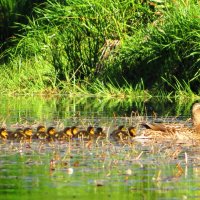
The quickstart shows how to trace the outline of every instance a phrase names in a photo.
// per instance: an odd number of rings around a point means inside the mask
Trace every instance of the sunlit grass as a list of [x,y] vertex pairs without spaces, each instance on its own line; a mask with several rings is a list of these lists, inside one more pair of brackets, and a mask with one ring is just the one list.
[[185,80],[180,81],[175,77],[174,76],[175,84],[172,85],[170,82],[163,78],[164,81],[171,87],[172,87],[175,92],[174,96],[176,99],[180,99],[180,101],[184,101],[184,99],[192,99],[193,101],[197,99],[199,99],[199,95],[195,94],[192,90],[190,84],[190,82],[186,82]]
[[199,87],[198,89],[200,71],[199,70],[199,15],[198,2],[190,1],[163,2],[157,1],[152,2],[148,1],[146,3],[127,0],[123,2],[113,0],[97,2],[93,0],[87,0],[81,1],[78,0],[66,2],[48,1],[41,6],[34,9],[34,17],[28,18],[28,24],[16,24],[20,30],[20,34],[16,34],[11,40],[16,46],[8,48],[0,57],[3,61],[5,57],[6,62],[1,65],[0,71],[2,79],[0,81],[0,90],[2,94],[21,94],[26,95],[39,94],[43,95],[60,94],[67,94],[71,96],[97,96],[105,98],[126,99],[133,99],[140,98],[147,99],[153,96],[163,96],[167,98],[187,98],[196,99],[199,95]]

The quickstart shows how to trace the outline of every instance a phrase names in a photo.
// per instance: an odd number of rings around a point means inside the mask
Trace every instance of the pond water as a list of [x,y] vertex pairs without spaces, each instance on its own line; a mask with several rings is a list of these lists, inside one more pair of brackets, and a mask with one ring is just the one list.
[[[20,143],[9,141],[0,141],[0,199],[4,200],[31,199],[114,199],[200,199],[200,149],[198,145],[187,145],[175,144],[169,141],[162,143],[150,143],[134,141],[130,143],[120,143],[115,141],[105,140],[100,140],[96,142],[80,141],[75,140],[71,142],[62,142],[44,143],[36,141],[32,141],[32,143]],[[163,99],[139,100],[130,101],[126,100],[107,100],[92,98],[85,99],[75,98],[70,98],[66,96],[57,96],[53,98],[34,97],[26,96],[28,97],[1,98],[0,112],[0,117],[2,125],[6,124],[9,129],[23,124],[25,126],[30,125],[34,127],[39,123],[49,126],[53,125],[60,129],[66,126],[70,126],[75,125],[83,127],[90,125],[103,127],[105,131],[110,132],[119,125],[123,124],[127,126],[134,125],[143,120],[174,121],[183,122],[190,117],[190,109],[192,102],[181,104],[175,101],[164,101]]]

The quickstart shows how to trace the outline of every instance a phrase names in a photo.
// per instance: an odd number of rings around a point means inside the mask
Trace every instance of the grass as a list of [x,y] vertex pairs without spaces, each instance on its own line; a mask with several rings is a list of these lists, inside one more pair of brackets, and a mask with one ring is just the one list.
[[0,82],[2,94],[33,94],[37,93],[44,94],[64,93],[73,96],[78,95],[91,96],[95,95],[107,98],[117,98],[117,99],[142,97],[143,99],[153,96],[160,96],[197,99],[200,93],[199,88],[199,58],[200,52],[199,37],[200,35],[199,2],[178,0],[174,3],[173,1],[146,1],[146,3],[137,1],[124,0],[122,5],[121,1],[105,0],[97,2],[93,0],[75,1],[47,1],[43,4],[34,8],[33,16],[27,18],[28,23],[16,24],[19,30],[9,43],[13,45],[4,51],[0,57],[2,61],[0,71],[2,78]]

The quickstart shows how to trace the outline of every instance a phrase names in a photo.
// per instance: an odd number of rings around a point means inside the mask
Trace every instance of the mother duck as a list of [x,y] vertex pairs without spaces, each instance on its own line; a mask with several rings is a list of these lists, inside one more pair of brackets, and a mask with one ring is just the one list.
[[142,130],[141,132],[144,137],[145,135],[145,138],[156,139],[177,139],[182,141],[193,140],[200,140],[200,103],[194,103],[192,107],[192,112],[191,110],[192,118],[192,127],[188,127],[183,124],[176,124],[178,123],[170,124],[158,124],[154,123],[152,124],[144,122],[141,125],[147,129]]

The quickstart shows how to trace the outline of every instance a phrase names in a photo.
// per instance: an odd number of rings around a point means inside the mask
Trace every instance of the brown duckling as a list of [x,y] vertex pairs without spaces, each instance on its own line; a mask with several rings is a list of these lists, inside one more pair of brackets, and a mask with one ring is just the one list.
[[69,139],[73,137],[73,135],[70,127],[65,127],[64,129],[56,133],[55,136],[56,139],[61,140]]
[[131,125],[128,129],[129,136],[134,137],[136,136],[136,127],[132,126]]
[[[73,133],[71,128],[69,127],[65,127],[63,131],[63,132],[65,136],[65,138],[72,138],[73,137]],[[73,131],[74,131],[74,130],[73,129]]]
[[8,139],[12,140],[21,141],[28,140],[28,141],[32,139],[32,136],[33,132],[31,128],[27,127],[23,129],[21,128],[17,128],[15,131],[11,132],[8,133]]
[[36,132],[35,133],[32,138],[35,139],[42,139],[40,140],[46,139],[48,135],[47,136],[46,127],[43,125],[39,125],[37,128]]
[[19,141],[25,138],[23,131],[23,129],[22,128],[18,128],[14,131],[9,133],[8,135],[8,139],[12,140],[16,140]]
[[77,133],[78,137],[81,138],[85,138],[89,139],[94,137],[95,131],[93,126],[90,126],[86,129],[88,130],[82,130]]
[[33,132],[31,128],[27,127],[25,129],[24,127],[23,134],[25,139],[31,139],[33,134]]
[[94,135],[95,138],[99,138],[102,139],[107,137],[107,135],[104,131],[103,133],[103,128],[101,127],[97,127]]
[[119,140],[123,140],[128,138],[129,134],[124,125],[122,125],[120,126],[110,134],[110,136],[112,139]]
[[57,133],[55,127],[49,127],[47,130],[47,140],[54,141],[56,139]]
[[78,137],[78,133],[79,131],[78,127],[74,126],[72,126],[71,129],[72,134],[74,138],[77,138]]
[[5,140],[6,140],[8,136],[8,132],[7,132],[6,128],[0,128],[0,139]]
[[136,135],[136,128],[134,126],[130,126],[128,129],[128,130],[122,125],[123,126],[119,126],[117,130],[115,130],[111,133],[111,137],[118,140],[120,139],[121,140],[127,140],[129,138],[135,137]]
[[157,138],[157,139],[162,137],[169,138],[179,139],[187,141],[187,139],[192,139],[199,140],[200,138],[200,103],[194,103],[192,107],[192,124],[193,124],[192,128],[186,127],[185,125],[181,124],[158,124],[154,123],[152,124],[144,122],[141,125],[146,128],[146,129],[142,131],[142,133],[143,135],[148,137],[149,138]]

